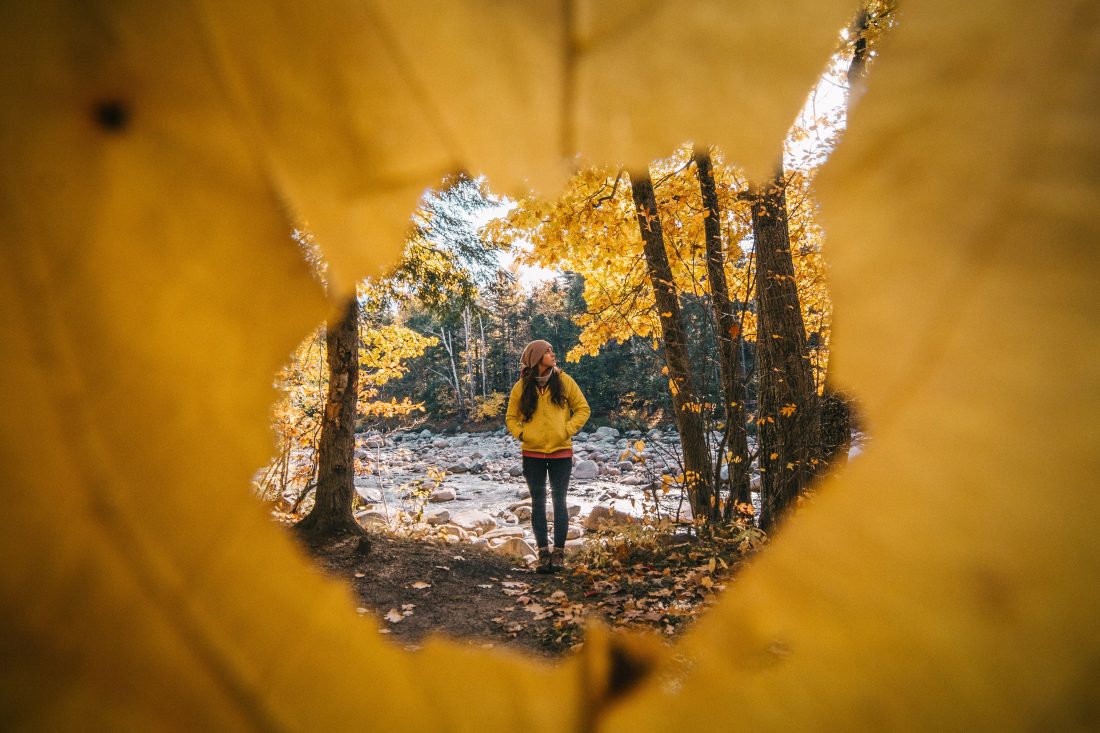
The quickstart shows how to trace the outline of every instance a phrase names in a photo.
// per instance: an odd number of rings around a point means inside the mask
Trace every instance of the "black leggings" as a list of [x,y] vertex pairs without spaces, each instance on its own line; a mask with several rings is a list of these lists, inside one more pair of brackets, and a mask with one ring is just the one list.
[[554,544],[556,548],[564,548],[568,529],[568,514],[566,498],[572,466],[572,458],[535,458],[523,455],[523,473],[530,491],[532,502],[532,524],[537,546],[541,548],[548,546],[548,537],[546,507],[546,481],[549,474],[554,512]]

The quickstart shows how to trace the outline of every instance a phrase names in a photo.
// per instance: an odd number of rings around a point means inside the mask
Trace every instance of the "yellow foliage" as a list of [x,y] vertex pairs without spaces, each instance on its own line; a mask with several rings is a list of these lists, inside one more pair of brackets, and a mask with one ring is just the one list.
[[501,392],[494,392],[486,397],[478,395],[475,399],[475,404],[473,413],[474,419],[486,420],[498,417],[501,413],[507,401],[507,395]]
[[[564,41],[562,4],[211,4],[8,3],[3,8],[0,217],[11,245],[0,274],[0,393],[6,493],[0,586],[8,654],[0,670],[6,724],[37,730],[331,730],[335,729],[662,730],[736,725],[748,729],[1081,729],[1096,719],[1100,556],[1097,433],[1100,429],[1100,321],[1093,316],[1100,272],[1098,22],[1092,4],[925,0],[906,5],[903,25],[885,42],[869,88],[821,182],[837,323],[834,374],[860,398],[876,444],[817,494],[674,651],[650,645],[630,656],[688,660],[672,684],[648,685],[611,707],[609,677],[621,643],[597,633],[579,657],[555,666],[433,639],[414,655],[386,644],[373,621],[355,616],[347,588],[318,574],[245,489],[250,472],[271,453],[267,428],[273,376],[287,353],[326,315],[323,298],[288,237],[287,207],[308,219],[344,288],[395,256],[408,215],[425,184],[460,165],[486,170],[507,190],[580,148],[596,160],[642,164],[687,136],[714,142],[761,174],[853,5],[837,2],[753,2],[584,5]],[[1038,461],[1026,430],[1036,414],[1058,430]]]

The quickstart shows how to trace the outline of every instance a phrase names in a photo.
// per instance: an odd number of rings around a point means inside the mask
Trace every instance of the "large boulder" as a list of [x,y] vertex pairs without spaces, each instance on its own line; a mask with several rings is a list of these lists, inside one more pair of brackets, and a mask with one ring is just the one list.
[[428,429],[424,429],[419,433],[419,437],[423,439],[430,439],[433,435],[432,431]]
[[466,510],[454,514],[451,519],[451,523],[471,532],[481,535],[491,530],[496,528],[497,524],[494,518],[486,512],[478,510]]
[[620,434],[618,430],[612,427],[606,426],[598,428],[595,432],[595,437],[600,440],[613,439],[618,438]]
[[599,474],[600,467],[594,460],[582,460],[575,465],[573,469],[573,476],[578,479],[591,479],[596,478]]
[[513,477],[518,477],[523,475],[523,469],[521,465],[514,465],[508,469],[508,474]]

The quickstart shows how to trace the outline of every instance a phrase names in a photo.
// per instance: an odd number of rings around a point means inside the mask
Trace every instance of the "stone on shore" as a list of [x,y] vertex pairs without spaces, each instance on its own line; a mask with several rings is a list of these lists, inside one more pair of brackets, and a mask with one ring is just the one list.
[[600,468],[596,461],[590,460],[582,460],[575,465],[573,469],[573,476],[578,479],[591,479],[596,478],[599,474]]
[[436,489],[432,492],[427,501],[435,503],[451,501],[455,500],[456,496],[454,489],[445,487]]
[[478,510],[466,510],[457,513],[451,517],[451,523],[460,527],[470,532],[480,535],[496,528],[496,522],[491,515],[486,512]]

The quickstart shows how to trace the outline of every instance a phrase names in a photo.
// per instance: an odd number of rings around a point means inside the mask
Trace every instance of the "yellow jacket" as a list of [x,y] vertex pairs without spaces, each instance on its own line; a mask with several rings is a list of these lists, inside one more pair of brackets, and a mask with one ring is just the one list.
[[519,405],[523,387],[523,379],[519,380],[512,388],[507,408],[506,425],[510,433],[521,442],[521,450],[542,453],[552,453],[572,448],[571,437],[583,426],[590,416],[590,408],[577,383],[566,373],[560,371],[559,376],[562,384],[566,405],[561,407],[553,403],[548,389],[539,394],[537,406],[529,421],[523,423]]

